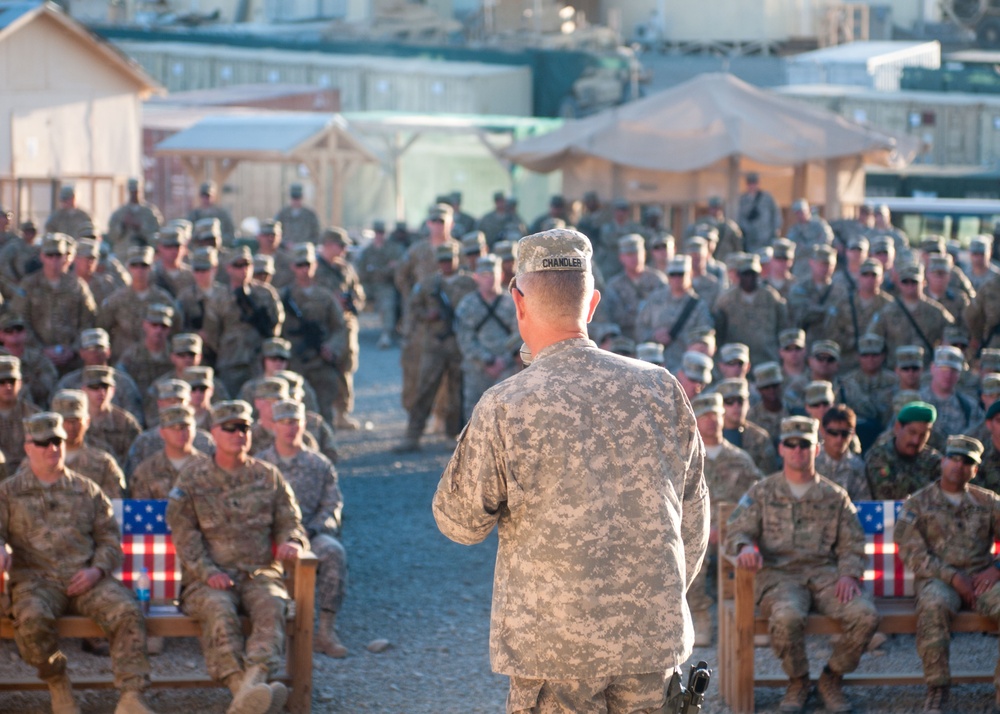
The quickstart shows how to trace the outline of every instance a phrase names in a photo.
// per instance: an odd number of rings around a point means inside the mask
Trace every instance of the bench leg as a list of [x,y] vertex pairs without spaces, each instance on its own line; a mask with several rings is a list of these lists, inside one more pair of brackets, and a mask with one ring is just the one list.
[[294,573],[295,615],[293,630],[289,634],[290,641],[287,656],[287,665],[292,687],[287,708],[293,714],[308,714],[311,710],[313,658],[313,629],[314,623],[316,560],[310,553],[311,561],[300,558]]
[[734,682],[734,700],[731,705],[735,714],[750,714],[755,709],[754,696],[754,642],[755,606],[753,594],[754,573],[738,568],[736,572],[735,597],[735,625],[733,634]]

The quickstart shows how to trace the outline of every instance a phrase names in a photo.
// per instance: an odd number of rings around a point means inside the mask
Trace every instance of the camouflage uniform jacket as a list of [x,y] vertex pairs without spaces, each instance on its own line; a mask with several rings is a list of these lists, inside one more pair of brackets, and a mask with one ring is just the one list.
[[220,229],[223,245],[227,246],[232,245],[235,235],[235,226],[230,212],[226,209],[216,204],[206,206],[195,206],[188,214],[186,218],[193,224],[204,218],[218,218],[220,222]]
[[24,316],[38,346],[75,345],[81,330],[96,327],[96,304],[89,288],[73,274],[63,274],[54,288],[40,271],[27,276],[20,285],[24,291],[24,296],[15,301],[14,310]]
[[867,301],[856,293],[846,293],[842,300],[830,305],[824,327],[824,333],[841,345],[841,369],[853,369],[857,362],[857,341],[870,325],[874,316],[888,305],[894,302],[894,298],[881,291]]
[[985,415],[984,411],[979,405],[978,400],[956,390],[951,396],[943,398],[935,395],[929,384],[921,387],[920,392],[920,399],[935,406],[937,413],[937,418],[932,429],[944,438],[957,434],[969,434],[976,424],[982,421]]
[[[182,265],[175,270],[168,270],[159,260],[154,265],[151,272],[150,283],[169,293],[175,299],[183,291],[191,288],[196,285],[192,269],[186,265]],[[183,305],[180,309],[183,313]],[[179,324],[175,318],[175,324]]]
[[[809,383],[817,379],[808,367],[804,372],[791,378],[788,382],[783,393],[783,398],[786,405],[794,414],[805,414],[805,393]],[[839,375],[834,375],[831,381],[835,402],[846,403],[848,393]]]
[[293,492],[276,468],[251,457],[235,472],[224,471],[212,460],[200,460],[184,469],[169,495],[167,518],[178,554],[182,561],[183,580],[186,586],[198,581],[204,582],[212,575],[225,572],[235,581],[242,575],[252,576],[260,571],[281,575],[283,565],[274,559],[273,546],[290,541],[298,541],[307,551],[308,541]]
[[480,400],[439,483],[432,507],[440,531],[452,540],[466,545],[483,541],[496,526],[499,530],[491,625],[491,662],[495,672],[535,678],[604,677],[617,673],[658,671],[683,663],[692,650],[693,630],[683,597],[702,564],[709,532],[709,500],[703,473],[704,449],[690,408],[676,380],[664,369],[603,351],[587,339],[568,339],[542,349],[528,368],[488,390]]
[[[293,269],[294,259],[292,254],[285,244],[281,243],[277,247],[274,253],[268,254],[272,257],[275,271],[271,279],[270,283],[276,290],[293,283],[295,279],[295,275]],[[264,255],[263,251],[258,251],[257,255]]]
[[769,192],[761,190],[754,193],[744,193],[739,198],[737,217],[737,221],[745,237],[745,251],[754,252],[770,245],[779,234],[782,222],[782,215],[773,197]]
[[[26,347],[20,357],[22,377],[22,392],[26,392],[35,405],[46,406],[56,390],[56,385],[59,378],[57,369],[39,348]],[[0,354],[11,354],[6,350],[0,347]]]
[[204,292],[195,284],[181,288],[177,295],[176,301],[180,308],[184,318],[183,331],[203,333],[204,322],[209,306],[215,301],[224,300],[227,289],[225,285],[214,283],[208,291]]
[[913,309],[906,307],[930,344],[926,344],[920,336],[908,317],[904,314],[902,301],[895,301],[887,305],[873,316],[866,332],[874,333],[884,338],[889,362],[893,362],[896,348],[906,345],[919,345],[925,349],[925,360],[928,364],[933,355],[934,348],[942,341],[944,328],[954,323],[954,317],[938,303],[923,297]]
[[642,225],[629,220],[622,224],[618,224],[613,218],[600,227],[598,239],[592,242],[594,253],[593,261],[598,265],[605,279],[608,280],[622,271],[623,267],[618,259],[618,240],[626,235],[643,233]]
[[740,287],[735,286],[719,297],[714,310],[717,341],[719,345],[731,342],[741,342],[749,346],[751,363],[758,364],[768,361],[779,361],[778,332],[791,326],[786,301],[769,285],[761,284],[748,301]]
[[604,296],[609,300],[611,319],[621,328],[622,334],[631,339],[636,339],[636,322],[641,304],[653,293],[659,289],[667,287],[667,277],[661,272],[653,268],[646,268],[634,281],[624,271],[607,281]]
[[894,539],[899,548],[899,554],[908,569],[913,572],[919,593],[921,580],[939,579],[948,584],[957,572],[971,575],[990,566],[994,558],[991,552],[992,544],[1000,538],[1000,496],[988,490],[969,484],[959,505],[953,505],[942,492],[939,481],[935,481],[911,495],[906,501],[896,520]]
[[333,428],[324,420],[320,414],[310,409],[307,404],[305,419],[305,425],[307,433],[312,435],[317,445],[315,450],[327,458],[331,463],[336,464],[339,458],[336,446],[336,438]]
[[403,255],[400,245],[386,241],[381,247],[370,243],[361,253],[357,262],[358,275],[363,285],[373,288],[378,285],[394,285],[395,269]]
[[737,429],[724,429],[724,434],[728,442],[748,453],[761,473],[769,473],[778,468],[778,458],[776,450],[767,431],[753,422],[748,421]]
[[463,296],[455,311],[455,328],[459,345],[463,355],[463,368],[472,371],[480,371],[499,357],[510,361],[508,344],[512,336],[519,332],[513,300],[508,293],[502,292],[488,304],[477,290]]
[[717,260],[724,262],[729,255],[735,252],[740,252],[744,250],[744,239],[743,232],[735,221],[724,217],[720,220],[706,216],[703,220],[717,229],[720,238],[712,256]]
[[[160,376],[175,369],[170,357],[169,349],[165,347],[163,351],[155,354],[151,353],[142,340],[129,346],[122,355],[116,367],[117,371],[127,373],[136,385],[140,395],[140,401],[144,403],[144,396],[148,391],[150,387]],[[141,408],[140,413],[144,412]]]
[[753,423],[764,429],[768,434],[773,444],[777,444],[780,439],[780,424],[782,419],[787,418],[790,414],[784,404],[779,411],[775,412],[769,411],[763,405],[762,401],[750,407],[748,413],[748,421]]
[[864,459],[857,454],[851,453],[849,449],[839,461],[832,458],[821,448],[815,462],[815,470],[847,491],[852,501],[865,500],[871,500],[870,488],[866,478],[866,467]]
[[927,445],[914,459],[904,459],[896,450],[894,437],[890,436],[886,439],[878,439],[865,456],[866,468],[866,476],[873,500],[899,500],[905,498],[935,480],[940,472],[941,453]]
[[[131,498],[140,499],[166,499],[178,479],[180,471],[174,467],[163,448],[142,461],[135,469],[129,481],[129,494]],[[212,458],[195,448],[183,465],[181,470],[185,470],[204,461],[208,461]]]
[[826,579],[832,584],[838,577],[847,576],[862,579],[865,567],[865,537],[854,506],[846,490],[818,474],[812,487],[798,500],[792,493],[783,472],[777,472],[756,483],[741,500],[729,519],[727,529],[726,553],[736,556],[744,545],[757,545],[765,565],[755,578],[757,602],[771,588],[788,580],[796,581]]
[[[265,451],[272,448],[275,440],[273,432],[263,425],[261,421],[256,421],[251,428],[251,440],[250,455],[257,457]],[[303,436],[303,444],[304,448],[311,451],[318,452],[318,444],[312,433],[307,430]]]
[[[144,431],[135,438],[128,451],[127,458],[124,465],[124,470],[127,477],[131,479],[139,465],[156,453],[164,448],[165,444],[159,432],[159,427],[154,427]],[[214,456],[215,450],[215,444],[210,432],[202,429],[196,429],[193,444],[194,449],[208,456]]]
[[713,529],[717,527],[715,506],[723,502],[735,504],[763,476],[747,452],[724,440],[720,444],[720,451],[713,459],[707,452],[704,463],[705,480],[708,486],[712,505],[711,521]]
[[[335,297],[341,301],[348,301],[344,296],[349,296],[350,301],[347,306],[342,303],[345,314],[356,320],[358,315],[364,308],[366,300],[366,295],[357,272],[352,264],[342,258],[332,262],[317,257],[316,283],[332,291]],[[354,310],[350,310],[349,304],[353,304]]]
[[142,430],[137,420],[129,413],[113,405],[109,410],[91,418],[91,424],[88,433],[93,439],[105,442],[111,448],[111,453],[120,464],[125,464],[127,456],[134,440],[139,436]]
[[85,282],[93,295],[96,305],[100,306],[109,296],[122,287],[115,278],[115,277],[106,273],[93,273]]
[[301,511],[302,522],[310,538],[320,534],[336,536],[340,532],[343,498],[339,487],[337,469],[324,455],[303,448],[287,462],[278,455],[276,448],[272,446],[258,455],[259,460],[275,465],[292,488]]
[[[128,202],[114,211],[109,219],[107,241],[115,254],[124,257],[128,248],[133,245],[153,245],[153,237],[163,223],[163,217],[156,205],[140,202],[136,203]],[[132,226],[126,225],[126,218],[130,218],[130,223],[137,224]]]
[[17,239],[9,242],[0,249],[0,275],[12,286],[18,285],[26,276],[41,270],[40,249],[40,243],[27,243],[19,236]]
[[944,295],[937,296],[933,294],[925,288],[925,294],[928,298],[936,301],[958,321],[963,320],[964,311],[971,302],[970,295],[959,290],[955,290],[950,287],[946,289]]
[[0,483],[0,546],[9,545],[14,556],[10,574],[11,584],[36,581],[57,582],[64,589],[79,570],[90,567],[99,568],[108,576],[123,562],[119,530],[109,499],[94,482],[67,468],[52,486],[43,485],[29,468]]
[[463,298],[477,289],[475,281],[469,274],[460,271],[446,277],[439,272],[431,276],[416,286],[410,299],[411,319],[424,327],[424,350],[440,350],[448,340],[455,339],[454,325],[455,311]]
[[884,369],[874,376],[865,373],[858,369],[845,375],[841,380],[844,402],[854,410],[859,418],[875,420],[882,426],[887,425],[892,416],[892,400],[899,383],[898,377],[894,372]]
[[176,328],[184,322],[179,306],[169,292],[155,285],[150,285],[147,291],[141,294],[129,287],[123,287],[118,289],[105,299],[98,309],[97,318],[97,326],[107,331],[110,338],[113,358],[120,358],[128,348],[143,341],[143,331],[142,324],[149,306],[153,304],[160,304],[174,308],[176,312],[171,332],[178,332]]
[[980,465],[976,476],[971,483],[994,492],[1000,494],[1000,452],[993,443],[991,439],[987,438],[983,443],[985,447],[982,459],[982,464]]
[[827,339],[825,324],[831,307],[835,307],[844,294],[834,280],[825,285],[817,285],[810,276],[796,281],[790,288],[787,301],[790,318],[793,326],[805,330],[807,334],[807,345],[818,339]]
[[[329,349],[335,356],[336,363],[340,365],[347,356],[349,341],[348,329],[344,312],[334,294],[328,287],[316,284],[306,288],[293,284],[282,288],[279,294],[284,305],[289,307],[285,311],[285,322],[282,328],[284,337],[292,343],[292,357],[296,363],[307,362],[321,356],[316,347],[316,343]],[[308,334],[303,324],[305,322],[313,323],[310,327],[318,328],[318,333],[314,335]],[[302,318],[294,313],[290,306],[296,307]]]
[[806,279],[810,275],[809,258],[812,252],[813,247],[819,245],[832,245],[834,241],[834,232],[826,220],[814,217],[803,223],[797,223],[789,227],[786,238],[796,244],[795,258],[792,268],[793,275],[798,279]]
[[686,345],[686,337],[689,332],[711,328],[714,324],[707,302],[690,289],[682,298],[675,298],[667,285],[654,292],[638,306],[638,314],[634,318],[634,339],[638,342],[654,341],[654,332],[661,328],[672,329],[677,323],[689,300],[695,300],[694,306],[678,334],[664,350],[664,358],[667,369],[675,372],[680,368]]
[[19,399],[12,409],[6,412],[0,411],[0,449],[6,457],[8,475],[14,473],[25,456],[24,443],[23,419],[40,411],[38,407],[24,399]]
[[964,318],[973,340],[979,340],[983,347],[995,348],[1000,347],[1000,276],[994,276],[985,282],[977,292],[976,296],[965,310]]
[[[67,467],[97,483],[110,499],[122,498],[125,490],[125,478],[122,470],[111,454],[104,450],[84,444],[81,448],[75,451],[66,450],[65,463]],[[28,464],[24,461],[21,468],[27,468]]]
[[[143,398],[133,378],[126,372],[120,369],[114,369],[116,383],[112,403],[130,413],[138,420],[143,417]],[[82,390],[82,369],[77,369],[64,375],[57,383],[53,393],[65,389],[73,389]]]
[[[243,313],[239,307],[233,288],[219,294],[207,305],[203,325],[203,335],[205,342],[217,355],[217,372],[229,365],[251,365],[257,362],[261,345],[266,338],[253,326],[241,319]],[[280,298],[274,287],[253,280],[246,288],[246,295],[257,308],[264,308],[273,326],[270,337],[280,335],[285,314]]]
[[283,240],[292,245],[307,242],[318,243],[321,231],[318,216],[313,210],[305,206],[297,208],[289,205],[279,210],[273,219],[280,222]]
[[725,287],[718,277],[708,272],[706,272],[701,275],[691,277],[692,289],[699,297],[703,299],[710,310],[714,309],[720,297],[728,288]]
[[83,231],[93,226],[92,217],[81,209],[75,208],[59,208],[52,212],[46,221],[44,228],[44,233],[63,233],[74,238],[79,238]]

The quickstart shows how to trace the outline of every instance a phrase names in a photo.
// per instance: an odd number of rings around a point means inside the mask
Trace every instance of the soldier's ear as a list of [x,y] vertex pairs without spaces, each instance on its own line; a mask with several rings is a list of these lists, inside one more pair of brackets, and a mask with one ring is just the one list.
[[601,299],[601,292],[595,288],[592,295],[589,306],[586,321],[589,324]]

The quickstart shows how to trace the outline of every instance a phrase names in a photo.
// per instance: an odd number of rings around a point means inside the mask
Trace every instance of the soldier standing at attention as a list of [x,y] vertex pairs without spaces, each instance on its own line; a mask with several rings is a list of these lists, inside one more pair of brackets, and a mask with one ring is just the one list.
[[292,245],[306,242],[317,243],[320,236],[320,222],[315,212],[303,204],[303,185],[299,183],[292,183],[289,189],[289,204],[285,206],[275,215],[274,220],[281,224],[285,240]]
[[[706,301],[694,292],[691,285],[691,258],[685,254],[672,259],[666,267],[666,282],[635,305],[637,314],[634,318],[634,337],[641,341],[654,341],[664,346],[665,366],[674,373],[679,369],[685,352],[688,348],[687,339],[689,333],[699,330],[709,329],[714,325]],[[655,269],[647,269],[644,273],[652,270],[659,274]],[[622,277],[618,275],[612,282]]]
[[188,213],[187,220],[196,225],[201,219],[217,219],[219,223],[219,230],[222,243],[227,246],[232,245],[235,234],[235,226],[230,212],[216,203],[217,191],[215,182],[203,182],[199,188],[198,204]]
[[93,221],[89,214],[77,207],[74,187],[70,185],[62,185],[59,190],[58,207],[48,218],[44,227],[45,233],[63,233],[75,239],[81,237],[82,233],[93,226]]
[[722,344],[730,342],[740,342],[749,346],[751,363],[755,364],[778,360],[778,334],[791,326],[787,303],[770,285],[760,283],[761,266],[758,255],[747,255],[740,260],[737,266],[739,284],[731,288],[720,296],[714,306],[714,315],[718,341]]
[[[486,392],[478,404],[438,485],[432,508],[439,528],[449,538],[463,544],[481,543],[496,526],[499,531],[491,631],[491,660],[494,671],[510,676],[507,712],[592,711],[652,711],[665,704],[665,678],[691,655],[694,633],[684,595],[702,564],[709,533],[708,494],[702,471],[704,451],[692,412],[675,379],[663,368],[602,351],[587,336],[587,325],[601,297],[593,288],[590,240],[574,230],[551,230],[521,239],[517,280],[511,285],[520,332],[534,358],[528,368]],[[627,460],[618,448],[624,438],[631,443]]]
[[119,256],[126,254],[130,247],[151,245],[155,234],[163,223],[163,216],[155,205],[141,201],[141,182],[136,178],[130,178],[127,183],[128,201],[113,212],[109,221],[107,239],[113,252]]
[[631,339],[638,339],[636,332],[636,321],[640,306],[650,294],[667,285],[667,276],[659,270],[646,266],[645,240],[638,234],[630,234],[618,239],[618,259],[623,268],[622,272],[608,280],[606,290],[611,320],[619,326],[623,335]]
[[373,226],[374,236],[371,243],[365,247],[357,261],[359,277],[367,294],[371,295],[374,299],[381,323],[381,334],[377,345],[379,349],[391,348],[396,331],[398,296],[394,283],[395,271],[402,256],[402,250],[398,244],[386,241],[385,223],[381,221],[374,221]]
[[779,235],[782,221],[781,213],[772,195],[760,188],[760,175],[755,172],[747,172],[746,177],[746,191],[740,196],[736,218],[745,238],[744,250],[751,253],[770,245]]

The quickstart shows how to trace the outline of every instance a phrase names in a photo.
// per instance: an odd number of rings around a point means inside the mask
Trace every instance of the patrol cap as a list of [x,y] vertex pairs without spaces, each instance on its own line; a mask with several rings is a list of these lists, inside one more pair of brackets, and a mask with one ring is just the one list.
[[985,419],[990,420],[994,419],[998,415],[1000,415],[1000,400],[997,400],[986,410]]
[[152,304],[147,307],[144,319],[149,323],[163,325],[170,327],[173,323],[174,309],[168,305],[158,304]]
[[971,239],[969,245],[969,250],[970,254],[985,254],[989,248],[993,245],[993,236],[979,235]]
[[96,347],[110,349],[110,341],[108,333],[102,328],[91,328],[82,331],[80,334],[80,344],[82,349],[88,349]]
[[984,374],[981,379],[981,393],[984,395],[993,396],[1000,395],[1000,373],[994,373],[996,372]]
[[967,347],[970,342],[970,336],[968,331],[964,325],[956,324],[946,326],[943,331],[943,341],[949,345],[956,346]]
[[977,464],[981,464],[984,448],[982,443],[978,440],[972,437],[964,435],[952,435],[947,438],[945,453],[946,457],[959,456],[964,456],[970,458]]
[[100,256],[100,245],[98,241],[88,238],[82,238],[77,241],[77,248],[76,255],[80,257],[98,259]]
[[198,365],[185,368],[182,373],[182,379],[193,387],[214,387],[214,369],[211,367]]
[[59,391],[52,397],[51,404],[51,410],[59,414],[65,419],[76,419],[85,418],[89,415],[88,399],[84,391],[75,389],[64,389]]
[[305,406],[300,402],[287,399],[276,402],[272,407],[272,417],[274,421],[292,420],[303,421],[305,418]]
[[673,245],[675,241],[674,237],[670,234],[664,234],[656,233],[649,241],[649,248],[652,249],[662,247],[667,247]]
[[517,244],[507,240],[502,240],[495,243],[493,247],[493,253],[499,257],[503,261],[515,260],[516,254],[516,246]]
[[29,440],[36,442],[43,442],[53,438],[59,438],[64,440],[68,437],[63,424],[63,418],[60,414],[53,412],[40,412],[28,417],[23,420],[23,427],[25,435]]
[[874,236],[871,242],[870,251],[872,254],[891,253],[895,253],[895,247],[894,240],[889,236],[884,235]]
[[873,258],[869,258],[861,263],[859,271],[861,275],[871,274],[878,275],[883,274],[884,270],[883,264],[877,259]]
[[199,191],[199,195],[206,196],[210,196],[216,192],[216,184],[212,181],[207,181],[200,184]]
[[712,381],[712,372],[714,365],[712,358],[700,352],[689,350],[683,354],[681,370],[689,380],[706,385]]
[[146,246],[130,246],[127,251],[127,265],[141,265],[152,266],[154,259],[154,251],[152,247]]
[[981,351],[980,358],[980,368],[981,372],[1000,372],[1000,348],[985,348]]
[[569,229],[553,229],[527,236],[519,241],[517,275],[546,271],[560,271],[591,272],[591,260],[593,252],[590,240],[582,233]]
[[953,257],[949,254],[946,253],[942,254],[934,254],[929,257],[927,270],[930,272],[945,272],[950,273],[953,267]]
[[435,257],[438,262],[447,261],[452,261],[458,254],[458,245],[452,241],[435,247]]
[[481,231],[472,231],[464,235],[461,240],[462,252],[463,255],[468,255],[481,253],[486,246],[485,234]]
[[619,238],[618,243],[618,252],[621,254],[635,254],[644,251],[644,240],[642,236],[632,233]]
[[711,413],[715,413],[721,416],[724,412],[723,398],[721,394],[717,392],[703,393],[695,396],[691,403],[694,414],[696,418]]
[[258,235],[276,235],[280,233],[281,229],[281,225],[280,221],[276,221],[273,219],[264,219],[259,222],[258,231]]
[[74,186],[67,184],[61,186],[59,192],[59,196],[60,200],[66,200],[75,196],[75,192]]
[[786,260],[793,260],[795,255],[796,244],[792,241],[786,238],[777,238],[772,245],[772,255],[773,259]]
[[794,200],[790,208],[794,211],[801,211],[808,212],[810,209],[809,203],[805,198]]
[[22,315],[12,312],[6,312],[0,315],[0,331],[5,331],[17,327],[26,328],[28,323]]
[[965,363],[964,356],[958,348],[951,346],[940,346],[935,349],[933,363],[937,367],[947,367],[958,370],[960,372],[964,370]]
[[255,387],[253,398],[266,400],[271,399],[289,399],[289,385],[286,380],[275,376],[260,379]]
[[36,232],[37,228],[34,222],[29,220],[23,222],[19,225],[19,229],[23,232]]
[[477,273],[494,273],[500,271],[501,267],[501,261],[496,255],[486,255],[478,258],[476,262],[475,271]]
[[192,333],[182,333],[174,335],[171,339],[171,354],[188,354],[186,353],[201,354],[203,351],[203,343],[202,339],[198,334]]
[[922,238],[920,245],[920,250],[925,253],[945,253],[946,251],[945,239],[941,236],[935,235],[929,235]]
[[386,226],[385,221],[381,220],[374,220],[372,223],[372,230],[377,233],[382,233],[386,231]]
[[727,363],[738,360],[746,365],[750,360],[749,347],[742,343],[728,343],[721,346],[719,352],[720,362]]
[[452,206],[446,203],[436,203],[429,208],[427,218],[428,221],[443,221],[447,218],[451,218],[454,212]]
[[767,264],[771,261],[773,254],[773,249],[769,246],[765,246],[767,247],[759,248],[753,253],[758,256],[762,266]]
[[645,342],[637,345],[635,351],[636,356],[639,360],[659,365],[664,365],[664,346],[656,342]]
[[757,254],[748,254],[739,261],[736,266],[736,272],[740,274],[750,272],[760,274],[762,270],[760,258]]
[[884,352],[886,347],[884,338],[878,334],[866,333],[859,338],[858,343],[858,353],[861,355],[878,355]]
[[19,358],[9,355],[0,355],[0,379],[14,379],[18,380],[22,379],[21,362]]
[[735,397],[749,398],[749,384],[745,379],[739,378],[729,378],[720,381],[715,386],[715,391],[724,399]]
[[270,338],[264,341],[261,348],[262,356],[266,358],[279,358],[289,360],[291,357],[292,344],[288,340],[278,337]]
[[64,255],[69,253],[72,237],[62,233],[49,233],[44,236],[42,241],[41,252],[45,255]]
[[782,350],[791,346],[797,346],[805,349],[806,338],[804,330],[795,328],[783,330],[779,333],[779,345]]
[[217,246],[221,238],[221,222],[219,218],[213,217],[206,217],[198,220],[194,223],[193,230],[193,236],[195,239],[202,240],[210,238],[215,240]]
[[819,422],[815,419],[802,416],[793,416],[782,419],[780,425],[780,440],[783,441],[789,439],[797,438],[802,439],[812,444],[818,443],[818,430]]
[[303,184],[295,182],[291,184],[289,188],[289,194],[291,198],[301,198],[303,195]]
[[116,381],[114,369],[108,366],[90,365],[83,368],[81,375],[82,384],[86,387],[90,387],[103,385],[110,386],[115,386]]
[[850,237],[847,244],[847,250],[859,250],[868,251],[870,247],[869,239],[863,235],[857,234]]
[[186,243],[186,236],[179,227],[167,224],[154,234],[154,241],[158,247],[175,247]]
[[780,364],[774,361],[769,361],[758,365],[752,369],[756,385],[760,388],[782,384],[784,380],[784,376]]
[[627,210],[630,204],[625,198],[619,197],[612,200],[612,205],[615,210]]
[[169,220],[165,225],[165,227],[169,227],[177,230],[179,234],[183,237],[185,241],[189,240],[193,232],[194,226],[195,224],[188,220],[183,218],[177,218]]
[[745,179],[747,183],[759,183],[760,179],[759,173],[755,171],[751,171],[746,173]]
[[924,276],[924,266],[919,263],[909,263],[898,268],[897,270],[900,280],[912,279],[915,280],[923,280]]
[[897,415],[897,421],[903,425],[914,422],[935,423],[937,416],[937,411],[935,406],[924,401],[916,400],[903,405],[900,409]]
[[823,403],[830,405],[834,403],[835,399],[832,385],[829,381],[821,380],[815,380],[808,383],[805,392],[804,400],[806,405],[811,406],[816,406]]
[[233,265],[238,262],[246,262],[248,265],[252,263],[252,255],[249,246],[245,245],[239,245],[226,250],[225,255],[225,265]]
[[692,262],[690,256],[686,255],[678,255],[671,259],[667,266],[667,275],[684,275],[690,273],[692,269]]
[[924,363],[924,348],[918,345],[904,345],[896,348],[896,363],[897,367],[917,366],[922,367]]
[[264,254],[258,254],[253,257],[253,275],[261,274],[274,275],[275,271],[274,260],[273,256]]
[[190,399],[191,393],[191,386],[188,382],[178,379],[168,379],[156,383],[157,400],[164,400],[179,399],[186,402]]
[[708,207],[713,208],[720,208],[724,206],[724,200],[719,196],[712,196],[708,198]]
[[714,353],[716,345],[716,332],[714,328],[697,328],[687,331],[686,338],[688,346],[695,344],[705,344]]
[[632,357],[636,357],[636,345],[635,341],[628,337],[619,334],[613,337],[609,343],[608,347],[608,351],[620,355]]
[[221,402],[213,406],[211,410],[212,426],[218,426],[230,422],[237,421],[245,423],[249,425],[253,423],[252,412],[252,406],[243,400],[231,400]]
[[839,361],[841,354],[840,346],[837,342],[830,340],[817,340],[812,343],[810,350],[810,356],[827,355],[831,356]]
[[683,246],[684,252],[689,253],[697,253],[707,249],[708,245],[708,241],[702,236],[696,234],[685,239]]
[[828,245],[824,244],[821,244],[813,246],[809,259],[821,262],[832,263],[836,262],[837,254],[835,249]]
[[296,372],[289,370],[278,370],[271,375],[286,382],[288,386],[290,395],[294,398],[299,399],[304,392],[304,379],[302,375]]
[[159,425],[161,428],[185,424],[193,427],[195,423],[195,412],[193,408],[185,404],[175,404],[159,409]]

